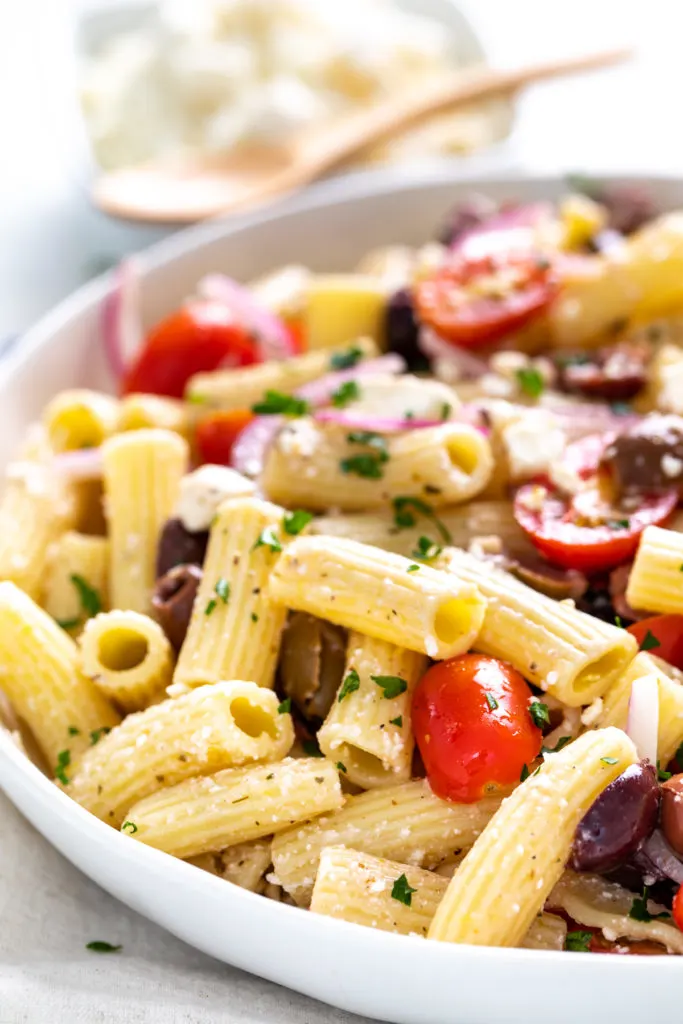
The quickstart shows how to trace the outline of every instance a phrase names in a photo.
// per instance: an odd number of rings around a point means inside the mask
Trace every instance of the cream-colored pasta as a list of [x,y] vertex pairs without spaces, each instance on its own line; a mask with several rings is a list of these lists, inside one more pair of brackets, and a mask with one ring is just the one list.
[[3,493],[0,499],[0,580],[10,580],[37,600],[41,597],[45,572],[45,553],[65,529],[73,524],[74,508],[71,494],[50,471],[48,467],[30,462],[19,462],[9,464]]
[[98,615],[87,622],[79,641],[81,670],[104,694],[126,713],[141,710],[162,697],[171,681],[174,663],[173,650],[164,632],[157,622],[137,612],[117,610]]
[[310,819],[339,807],[343,801],[337,770],[330,762],[318,758],[296,759],[288,758],[277,763],[226,770],[205,778],[195,778],[158,793],[134,805],[128,813],[129,820],[135,824],[134,838],[176,856],[185,858],[243,843],[285,829],[299,821]]
[[78,802],[107,823],[120,827],[132,805],[166,787],[172,787],[190,778],[235,766],[280,759],[287,753],[293,743],[293,729],[290,715],[279,713],[276,695],[249,682],[231,681],[200,688],[180,698],[157,704],[127,718],[76,761],[67,791]]
[[218,853],[206,853],[187,859],[190,863],[252,892],[262,893],[266,886],[265,875],[271,864],[271,840],[265,839],[238,844]]
[[175,672],[172,694],[194,686],[227,678],[247,678],[265,687],[272,687],[282,632],[286,619],[286,608],[272,604],[266,592],[267,584],[287,535],[282,527],[283,509],[255,498],[230,499],[220,506],[211,529],[203,574],[185,641],[181,650]]
[[421,498],[436,507],[466,502],[484,490],[493,472],[493,458],[490,446],[484,435],[469,425],[457,422],[386,436],[333,423],[321,423],[307,417],[289,422],[280,432],[268,450],[261,479],[264,492],[270,499],[322,511],[332,508],[348,511],[376,509],[399,497]]
[[[411,724],[410,703],[414,687],[427,667],[426,656],[353,631],[349,634],[346,663],[342,685],[317,736],[321,750],[332,760],[341,763],[347,779],[365,789],[405,781],[410,778],[414,743]],[[384,687],[374,680],[384,681]]]
[[[334,351],[313,351],[281,361],[271,361],[244,368],[197,374],[190,378],[186,390],[186,400],[193,404],[221,409],[248,408],[264,399],[268,390],[290,395],[303,385],[335,370],[334,356],[348,353],[348,347]],[[378,348],[375,342],[368,338],[361,338],[353,343],[353,348],[358,350],[360,360],[378,355]]]
[[117,431],[128,431],[153,428],[159,428],[175,432],[189,439],[191,430],[188,406],[180,400],[144,393],[132,393],[121,399],[118,412],[117,423]]
[[[77,635],[81,630],[85,621],[93,612],[95,608],[106,609],[108,600],[109,544],[106,538],[86,535],[73,531],[67,531],[59,537],[47,552],[44,584],[43,607],[70,635]],[[84,602],[83,583],[89,588],[85,592],[88,596]]]
[[170,516],[178,496],[181,478],[186,468],[188,457],[187,443],[178,435],[170,431],[158,429],[145,429],[116,435],[104,443],[103,450],[105,498],[110,540],[110,599],[113,608],[149,613],[151,609],[151,597],[155,579],[155,566],[158,538],[165,522]]
[[56,395],[47,406],[43,414],[43,421],[52,449],[57,452],[99,447],[115,430],[118,414],[118,403],[116,399],[96,391],[82,389],[63,391]]
[[647,412],[654,409],[664,413],[683,414],[683,350],[677,345],[663,345],[655,354],[648,366],[648,380],[644,398],[640,399],[641,407],[645,404]]
[[[357,850],[337,846],[325,848],[322,853],[311,900],[311,911],[362,925],[396,933],[426,936],[431,922],[449,884],[446,877],[416,867],[362,853]],[[563,949],[567,928],[566,923],[556,915],[541,913],[534,920],[521,944],[524,948],[543,949]]]
[[492,796],[467,805],[443,801],[434,795],[426,780],[417,780],[348,797],[342,809],[315,822],[290,829],[274,838],[272,851],[275,874],[279,882],[299,905],[309,904],[321,854],[324,847],[340,845],[352,847],[364,853],[432,869],[459,850],[470,848],[499,807],[502,799]]
[[666,908],[651,900],[646,903],[653,919],[648,922],[629,915],[634,901],[634,894],[619,885],[600,876],[587,874],[577,874],[568,870],[562,876],[549,896],[548,905],[565,912],[580,925],[602,929],[605,937],[612,941],[620,939],[658,942],[672,953],[683,954],[683,933],[672,923],[665,919],[656,919],[655,915],[667,912]]
[[672,759],[683,740],[683,674],[662,660],[642,650],[604,695],[602,709],[598,722],[599,727],[614,726],[625,730],[627,724],[629,703],[633,682],[640,677],[655,676],[658,685],[659,703],[657,755],[660,762],[664,767]]
[[683,536],[676,531],[650,526],[643,532],[627,585],[626,598],[631,607],[659,613],[683,613]]
[[485,614],[485,603],[476,587],[424,564],[412,563],[403,557],[346,539],[319,536],[297,538],[286,549],[277,563],[268,583],[268,594],[271,599],[290,609],[305,611],[342,626],[438,659],[448,658],[468,650],[479,632]]
[[520,943],[564,869],[578,823],[600,793],[638,757],[634,744],[622,731],[611,728],[585,734],[557,753],[548,756],[538,772],[532,773],[502,804],[456,872],[430,926],[428,938],[442,941],[490,946],[515,946]]
[[[450,542],[454,547],[465,548],[476,538],[500,538],[502,545],[508,540],[518,546],[524,545],[525,537],[515,520],[510,502],[497,501],[473,502],[452,508],[438,509],[439,528],[429,511],[432,505],[427,501],[413,505],[410,501],[399,504],[393,511],[322,516],[315,518],[310,527],[311,533],[352,539],[409,557],[416,549],[421,536],[428,536],[439,543]],[[413,525],[401,525],[401,521],[407,523],[412,519]]]
[[310,349],[328,349],[355,342],[357,338],[368,337],[379,343],[384,334],[384,322],[387,298],[385,287],[375,279],[359,274],[315,274],[309,279],[303,313],[304,336]]
[[120,717],[103,695],[78,671],[78,654],[75,642],[27,595],[10,582],[0,582],[0,688],[8,698],[15,712],[27,725],[33,734],[48,764],[53,770],[58,765],[65,767],[89,744],[91,732],[116,725]]
[[557,602],[537,592],[491,564],[460,550],[448,548],[436,563],[479,589],[487,601],[484,623],[473,645],[478,651],[509,661],[529,680],[570,706],[586,704],[606,691],[614,680],[621,674],[637,652],[637,642],[624,630],[577,610],[571,602]]

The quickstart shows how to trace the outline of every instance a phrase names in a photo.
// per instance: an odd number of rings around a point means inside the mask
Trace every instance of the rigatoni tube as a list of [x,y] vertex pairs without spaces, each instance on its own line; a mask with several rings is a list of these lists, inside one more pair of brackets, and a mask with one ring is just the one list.
[[338,808],[343,802],[338,772],[330,762],[320,758],[286,759],[277,763],[227,770],[208,777],[193,779],[163,791],[133,806],[127,816],[136,828],[129,830],[135,839],[179,857],[185,858],[219,850],[280,831],[296,823]]
[[487,602],[483,625],[474,643],[475,650],[508,661],[530,681],[572,707],[583,705],[604,693],[637,653],[637,641],[626,631],[577,610],[571,602],[558,602],[536,591],[515,579],[508,573],[464,551],[448,547],[436,564],[479,589]]
[[170,699],[127,717],[120,726],[104,736],[76,762],[67,792],[82,805],[104,821],[118,827],[131,806],[156,791],[198,775],[204,775],[229,767],[282,758],[293,744],[293,729],[290,715],[278,713],[278,700],[274,693],[249,682],[233,681],[200,688],[178,699]]
[[147,429],[115,435],[102,445],[104,473],[105,509],[108,523],[110,543],[110,589],[111,607],[149,614],[154,583],[157,545],[162,527],[171,514],[178,496],[181,478],[187,467],[188,445],[180,436],[170,431],[158,429]]
[[643,532],[630,575],[626,592],[626,599],[633,608],[660,613],[683,613],[683,533],[651,526]]
[[548,756],[538,772],[532,773],[503,803],[456,871],[429,929],[428,938],[441,941],[490,946],[516,946],[521,942],[566,865],[577,826],[600,793],[638,758],[634,744],[622,731],[610,728],[584,734],[559,752]]
[[48,552],[44,584],[43,607],[58,623],[72,635],[80,633],[85,621],[96,607],[105,609],[108,602],[109,541],[104,537],[92,536],[73,531],[67,531],[59,537]]
[[353,631],[348,640],[346,664],[342,684],[317,736],[321,750],[332,760],[342,763],[347,779],[365,789],[405,781],[410,778],[414,743],[411,725],[410,702],[414,688],[427,666],[426,656]]
[[286,608],[309,612],[334,623],[387,642],[439,659],[448,658],[468,650],[477,636],[484,618],[485,602],[476,586],[450,573],[441,572],[426,564],[413,563],[404,557],[346,539],[317,536],[296,538],[283,553],[275,567],[268,585],[268,596]]

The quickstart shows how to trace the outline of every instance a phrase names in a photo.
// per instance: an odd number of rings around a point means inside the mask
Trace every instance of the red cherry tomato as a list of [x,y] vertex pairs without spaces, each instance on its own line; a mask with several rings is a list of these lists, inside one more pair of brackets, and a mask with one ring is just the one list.
[[566,496],[551,488],[531,484],[521,487],[515,496],[514,509],[515,519],[536,547],[550,562],[563,568],[579,570],[589,575],[614,568],[632,557],[637,547],[642,532],[648,525],[658,525],[665,521],[677,504],[677,493],[672,491],[660,495],[644,497],[636,510],[624,512],[613,508],[603,501],[597,489],[591,488],[572,496]]
[[[647,649],[676,668],[683,670],[683,614],[667,614],[646,618],[628,627],[628,632],[635,636],[640,646]],[[654,641],[658,642],[657,646]]]
[[285,320],[285,325],[289,335],[292,355],[299,355],[307,351],[307,346],[305,332],[305,327],[302,321],[298,319]]
[[683,930],[683,886],[678,889],[678,890],[673,900],[672,910],[674,921],[679,929]]
[[196,432],[196,442],[200,462],[224,465],[229,465],[233,446],[237,438],[244,428],[255,418],[253,413],[247,409],[236,409],[227,411],[220,411],[207,415],[198,422]]
[[494,342],[522,327],[547,307],[559,288],[549,261],[530,252],[509,252],[470,259],[455,253],[448,263],[416,286],[415,300],[419,318],[444,339],[462,348],[476,348]]
[[432,789],[439,797],[460,802],[475,802],[490,788],[505,787],[519,780],[523,766],[532,762],[540,752],[543,735],[530,716],[529,707],[532,692],[523,677],[506,662],[482,655],[466,654],[434,665],[420,680],[413,696],[412,709],[413,729]]
[[196,373],[213,371],[220,366],[231,367],[247,366],[260,361],[256,343],[245,328],[238,323],[234,315],[226,305],[212,300],[196,300],[188,303],[155,326],[149,333],[140,352],[126,374],[123,384],[123,393],[144,392],[165,395],[179,398],[183,396],[187,380]]
[[598,472],[605,448],[611,443],[616,435],[611,434],[592,434],[570,444],[565,449],[560,460],[562,467],[578,478],[585,481],[595,476]]

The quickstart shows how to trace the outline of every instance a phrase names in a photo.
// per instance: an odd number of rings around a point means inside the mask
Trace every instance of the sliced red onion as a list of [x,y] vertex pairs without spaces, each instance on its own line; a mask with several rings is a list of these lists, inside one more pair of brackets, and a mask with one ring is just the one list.
[[511,205],[501,210],[483,223],[460,235],[452,248],[453,252],[461,253],[469,259],[475,259],[497,253],[507,253],[514,251],[527,250],[536,246],[536,230],[541,222],[552,217],[552,205],[546,202],[537,202],[520,205]]
[[640,759],[648,759],[653,765],[657,763],[657,747],[659,716],[659,692],[657,678],[654,674],[634,679],[632,686],[629,704],[627,727],[626,731],[636,747]]
[[120,263],[114,272],[114,284],[103,303],[101,320],[103,341],[110,369],[116,380],[120,380],[141,346],[144,335],[140,310],[140,274],[138,264],[133,256]]
[[474,427],[486,436],[490,436],[491,429],[485,408],[476,403],[465,403],[454,412],[455,420],[469,425]]
[[422,325],[419,332],[418,347],[430,360],[442,360],[451,367],[458,372],[458,378],[462,380],[475,380],[489,372],[489,367],[485,361],[466,350],[458,347],[446,341],[429,328]]
[[426,419],[412,419],[374,416],[367,413],[355,413],[351,410],[344,410],[332,408],[327,408],[315,412],[315,419],[320,422],[335,423],[357,429],[380,433],[394,433],[408,430],[429,428],[443,425],[444,420]]
[[283,425],[284,417],[277,415],[269,415],[255,417],[240,433],[233,445],[230,460],[232,467],[250,478],[257,478],[262,471],[268,449]]
[[100,447],[82,449],[64,452],[54,456],[52,463],[54,470],[65,478],[72,481],[79,481],[98,478],[102,476],[103,469],[102,452]]
[[550,405],[546,406],[561,420],[561,424],[566,433],[569,442],[580,439],[590,434],[612,432],[621,433],[630,428],[641,421],[642,417],[636,414],[630,414],[620,415],[612,412],[610,408],[603,405],[576,404],[572,405]]
[[642,850],[657,868],[669,878],[678,884],[683,884],[683,863],[675,854],[669,846],[660,830],[656,829],[643,846]]
[[380,374],[399,375],[406,369],[406,362],[402,357],[394,353],[389,353],[378,358],[362,361],[352,368],[329,373],[300,387],[295,393],[297,397],[305,399],[312,405],[317,407],[325,405],[339,386],[347,381]]
[[197,290],[202,297],[225,303],[256,337],[262,360],[283,360],[295,354],[290,334],[282,320],[258,302],[247,288],[224,274],[216,273],[205,276],[198,282]]

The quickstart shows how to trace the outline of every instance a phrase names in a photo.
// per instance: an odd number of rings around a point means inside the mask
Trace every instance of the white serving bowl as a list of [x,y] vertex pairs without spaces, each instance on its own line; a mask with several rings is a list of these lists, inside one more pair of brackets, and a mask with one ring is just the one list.
[[[680,1001],[683,961],[674,957],[619,957],[455,946],[384,933],[307,913],[257,896],[115,832],[71,801],[32,765],[0,728],[0,785],[29,821],[72,863],[121,901],[195,947],[219,959],[336,1006],[397,1024],[525,1024],[540,1013],[556,1024],[635,1024],[672,1016]],[[148,251],[143,260],[143,303],[147,324],[174,308],[203,274],[219,269],[245,280],[286,261],[302,262],[318,270],[348,269],[371,247],[389,243],[426,241],[451,204],[475,188],[499,198],[555,198],[565,189],[563,179],[525,177],[471,181],[456,178],[455,171],[444,167],[416,180],[397,175],[361,174],[323,186],[295,201],[235,221],[210,223],[176,236]],[[99,310],[112,281],[107,275],[80,290],[39,323],[0,368],[0,405],[4,411],[0,461],[6,462],[22,432],[56,391],[78,385],[109,387],[99,332]],[[683,206],[683,182],[662,176],[640,178],[662,209]]]

